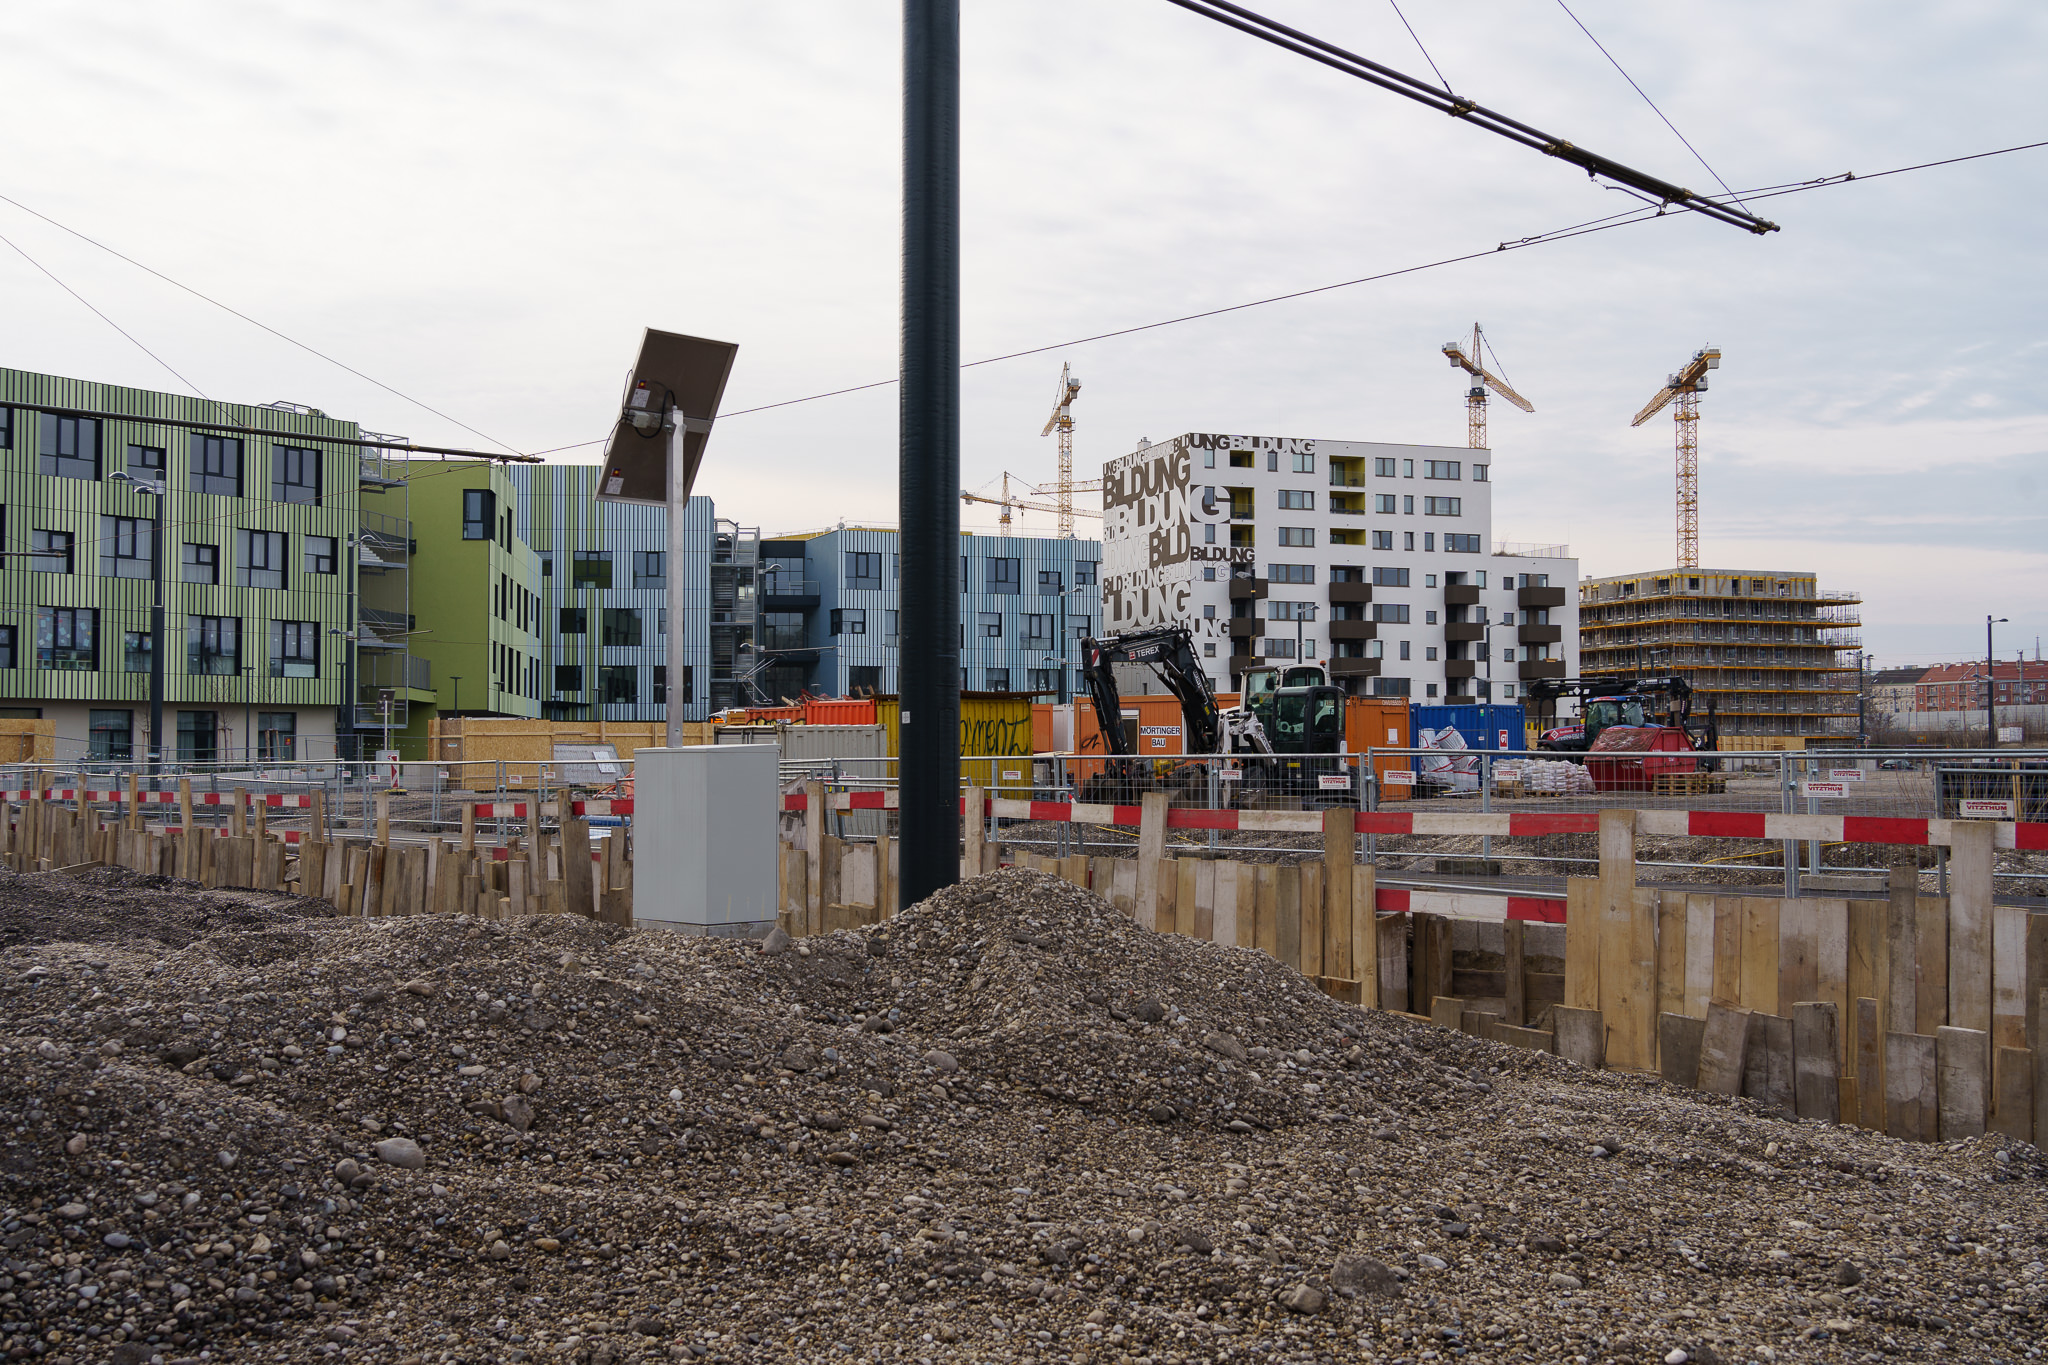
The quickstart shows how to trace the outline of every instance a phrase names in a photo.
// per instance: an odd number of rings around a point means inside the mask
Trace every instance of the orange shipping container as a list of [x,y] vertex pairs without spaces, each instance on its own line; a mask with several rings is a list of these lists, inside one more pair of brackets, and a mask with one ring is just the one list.
[[[1351,753],[1362,754],[1373,748],[1407,748],[1411,744],[1410,707],[1405,698],[1352,697],[1347,699],[1345,717],[1346,748]],[[1386,783],[1385,774],[1393,770],[1412,771],[1412,758],[1387,756],[1373,760],[1374,773],[1380,802],[1408,800],[1413,788]]]
[[805,723],[819,725],[871,725],[876,723],[876,708],[873,698],[844,698],[840,699],[807,699],[802,705],[802,718]]

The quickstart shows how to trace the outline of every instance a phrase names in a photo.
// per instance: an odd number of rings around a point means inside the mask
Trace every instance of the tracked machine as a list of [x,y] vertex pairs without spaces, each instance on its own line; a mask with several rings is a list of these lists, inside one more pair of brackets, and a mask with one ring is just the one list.
[[1557,699],[1570,695],[1580,700],[1579,723],[1544,729],[1538,737],[1538,750],[1566,754],[1581,754],[1598,790],[1652,790],[1690,776],[1718,770],[1719,759],[1699,756],[1719,750],[1719,730],[1711,696],[1704,719],[1692,719],[1693,688],[1682,675],[1634,678],[1531,680],[1526,695],[1553,718]]

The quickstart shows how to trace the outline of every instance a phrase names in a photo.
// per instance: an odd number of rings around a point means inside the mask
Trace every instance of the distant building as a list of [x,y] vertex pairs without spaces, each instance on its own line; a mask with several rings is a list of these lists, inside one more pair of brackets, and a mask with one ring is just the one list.
[[1407,697],[1419,702],[1518,701],[1528,680],[1567,676],[1577,657],[1575,561],[1564,546],[1508,546],[1491,541],[1494,456],[1490,450],[1319,439],[1187,433],[1104,464],[1104,629],[1110,633],[1176,623],[1191,629],[1215,689],[1230,692],[1253,665],[1311,660],[1352,693]]
[[1723,735],[1853,737],[1857,731],[1859,597],[1853,592],[1822,590],[1811,572],[1688,568],[1590,578],[1579,583],[1578,627],[1582,675],[1588,679],[1678,674],[1692,683],[1696,717],[1712,703]]
[[[1927,670],[1923,665],[1871,671],[1863,675],[1867,724],[1872,728],[1901,724],[1902,718],[1917,709],[1917,687]],[[2048,669],[2044,669],[2044,676],[2048,676]]]
[[[1986,665],[1981,661],[1939,665],[1927,669],[1917,682],[1913,709],[1923,712],[1984,710],[1986,702]],[[2023,660],[1996,663],[1992,676],[1994,706],[2048,704],[2048,662]]]

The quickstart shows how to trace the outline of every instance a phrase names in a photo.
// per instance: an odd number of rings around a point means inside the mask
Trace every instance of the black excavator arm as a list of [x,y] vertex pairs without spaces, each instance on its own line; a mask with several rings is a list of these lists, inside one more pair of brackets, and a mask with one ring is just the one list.
[[1172,626],[1083,641],[1083,676],[1093,702],[1106,751],[1119,756],[1136,756],[1122,727],[1120,697],[1112,666],[1121,663],[1149,665],[1181,705],[1185,730],[1184,752],[1191,754],[1213,754],[1221,749],[1221,719],[1208,679],[1201,666],[1190,634],[1184,627]]

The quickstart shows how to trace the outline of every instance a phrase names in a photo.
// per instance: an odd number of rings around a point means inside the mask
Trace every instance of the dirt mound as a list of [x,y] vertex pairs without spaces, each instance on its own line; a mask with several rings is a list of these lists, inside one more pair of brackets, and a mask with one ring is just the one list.
[[2002,1359],[2043,1325],[2044,1167],[2033,1148],[1991,1140],[1930,1149],[1799,1123],[1336,1004],[1258,953],[1147,933],[1064,882],[1013,870],[950,889],[874,931],[775,945],[630,932],[573,918],[341,921],[259,908],[237,919],[212,894],[44,877],[0,879],[0,896],[39,890],[48,928],[77,923],[90,937],[0,944],[0,1242],[0,1349],[57,1361],[180,1359],[454,1361],[857,1358],[1006,1359],[1444,1358],[1482,1348],[1509,1358],[1851,1359],[1879,1349],[1950,1359]]
[[208,933],[229,929],[247,929],[335,913],[325,902],[274,893],[210,893],[196,883],[109,867],[97,867],[74,873],[17,874],[0,867],[0,948],[57,943],[120,943],[139,948],[150,942],[179,948]]

